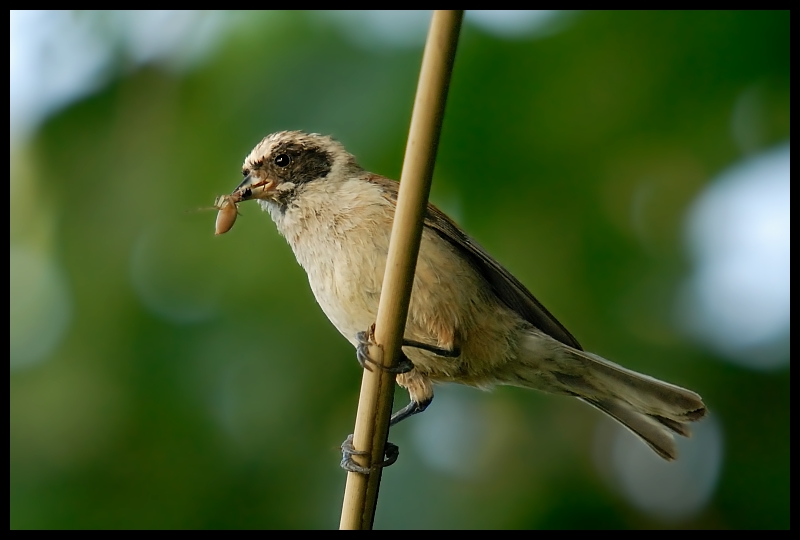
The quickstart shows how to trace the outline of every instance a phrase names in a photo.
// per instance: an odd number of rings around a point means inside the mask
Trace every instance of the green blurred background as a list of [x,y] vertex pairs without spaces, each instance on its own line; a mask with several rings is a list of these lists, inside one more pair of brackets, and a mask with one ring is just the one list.
[[[429,13],[281,12],[228,13],[31,12],[11,14],[10,381],[10,527],[15,528],[336,528],[345,483],[338,446],[353,426],[361,375],[353,350],[321,313],[289,248],[257,205],[244,203],[233,231],[214,237],[214,211],[197,211],[237,185],[242,159],[263,136],[276,130],[297,129],[334,135],[372,172],[399,177]],[[626,366],[697,390],[712,410],[672,464],[663,463],[629,434],[578,401],[507,387],[488,393],[463,387],[441,386],[429,411],[391,430],[402,456],[384,475],[375,528],[785,528],[789,526],[789,12],[547,12],[543,13],[467,13],[452,80],[431,198],[508,268],[591,350]]]

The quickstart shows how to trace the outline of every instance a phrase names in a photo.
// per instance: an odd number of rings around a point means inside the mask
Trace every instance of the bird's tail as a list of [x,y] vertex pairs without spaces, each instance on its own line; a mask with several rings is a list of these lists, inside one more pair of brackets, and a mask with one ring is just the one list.
[[691,391],[624,368],[593,354],[563,346],[549,348],[552,354],[541,355],[541,341],[534,339],[538,346],[531,347],[528,354],[523,353],[517,365],[516,384],[551,392],[573,395],[602,411],[621,423],[639,437],[664,459],[673,460],[678,456],[673,434],[689,437],[691,433],[688,424],[703,417],[707,410],[700,396]]

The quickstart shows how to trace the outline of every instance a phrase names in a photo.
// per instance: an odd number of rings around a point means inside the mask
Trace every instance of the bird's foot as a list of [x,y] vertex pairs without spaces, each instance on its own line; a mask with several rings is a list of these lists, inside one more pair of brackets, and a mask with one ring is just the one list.
[[351,457],[355,455],[367,455],[369,452],[356,450],[353,445],[353,434],[350,434],[341,445],[342,455],[342,459],[340,466],[347,471],[365,474],[370,474],[372,468],[380,468],[389,466],[397,461],[399,454],[399,447],[390,442],[386,443],[384,450],[385,459],[380,463],[375,464],[371,467],[364,467],[357,464]]
[[356,349],[357,359],[362,368],[372,372],[371,364],[385,371],[397,374],[406,373],[414,369],[413,363],[401,352],[401,356],[397,365],[392,367],[386,367],[381,364],[374,361],[369,354],[369,345],[377,345],[374,339],[375,324],[372,324],[367,331],[357,333],[356,338],[358,342]]

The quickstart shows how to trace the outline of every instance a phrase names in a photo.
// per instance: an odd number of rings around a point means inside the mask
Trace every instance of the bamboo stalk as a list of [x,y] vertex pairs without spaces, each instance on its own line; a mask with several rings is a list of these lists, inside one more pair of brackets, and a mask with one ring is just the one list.
[[[380,347],[370,347],[370,355],[375,361],[387,366],[395,366],[403,335],[426,208],[449,84],[463,11],[436,10],[433,15],[425,48],[409,133],[376,324],[375,339]],[[353,440],[354,448],[369,451],[369,461],[354,457],[363,466],[382,461],[388,434],[394,391],[395,375],[380,369],[364,370]],[[340,524],[340,529],[372,529],[381,476],[381,468],[372,468],[370,475],[348,472]]]

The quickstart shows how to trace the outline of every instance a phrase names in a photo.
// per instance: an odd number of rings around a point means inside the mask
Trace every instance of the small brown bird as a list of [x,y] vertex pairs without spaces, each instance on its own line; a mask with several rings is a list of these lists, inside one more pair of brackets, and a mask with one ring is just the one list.
[[[397,383],[408,390],[411,402],[392,416],[392,424],[424,410],[433,400],[433,383],[454,382],[482,388],[511,385],[576,397],[611,416],[636,434],[659,455],[668,460],[677,458],[673,433],[690,436],[688,423],[704,417],[707,407],[696,393],[627,369],[583,350],[577,340],[543,307],[525,287],[439,209],[428,204],[403,343],[404,359],[396,377]],[[288,131],[268,135],[246,157],[242,171],[244,179],[232,194],[234,202],[258,199],[291,247],[300,265],[306,270],[313,295],[331,322],[357,349],[359,362],[368,368],[367,346],[378,307],[399,183],[363,170],[339,142],[327,136]],[[367,472],[349,460],[345,449],[345,469]]]

